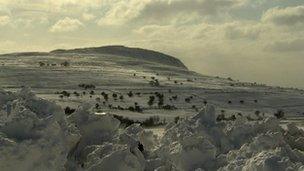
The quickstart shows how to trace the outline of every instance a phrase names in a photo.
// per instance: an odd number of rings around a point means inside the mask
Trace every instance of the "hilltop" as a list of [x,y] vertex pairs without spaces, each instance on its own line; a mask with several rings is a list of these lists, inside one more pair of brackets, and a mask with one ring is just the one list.
[[178,59],[169,55],[155,51],[138,48],[133,48],[122,46],[105,46],[101,47],[81,48],[65,50],[64,49],[60,49],[52,51],[49,53],[56,54],[66,54],[70,53],[83,54],[103,54],[121,56],[129,57],[134,58],[140,60],[145,60],[154,62],[162,64],[165,64],[182,68],[187,69],[185,65]]

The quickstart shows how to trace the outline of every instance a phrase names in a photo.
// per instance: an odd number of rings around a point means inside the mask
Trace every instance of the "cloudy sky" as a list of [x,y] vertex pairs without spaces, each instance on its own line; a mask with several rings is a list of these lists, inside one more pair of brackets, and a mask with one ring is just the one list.
[[68,48],[119,44],[129,46],[146,48],[161,51],[180,58],[190,69],[208,75],[215,75],[234,78],[240,80],[265,83],[269,84],[304,88],[304,28],[304,0],[299,0],[0,0],[0,53],[4,53],[20,51],[47,51],[59,48]]

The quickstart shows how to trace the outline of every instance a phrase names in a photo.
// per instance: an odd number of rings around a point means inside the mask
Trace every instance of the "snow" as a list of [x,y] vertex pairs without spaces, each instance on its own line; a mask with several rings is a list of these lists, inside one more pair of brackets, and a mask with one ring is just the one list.
[[[0,164],[1,170],[105,170],[130,171],[175,170],[181,171],[185,170],[213,170],[226,171],[230,170],[249,171],[260,170],[264,171],[287,170],[304,170],[304,131],[291,123],[283,129],[277,119],[269,118],[259,121],[247,121],[245,117],[238,116],[237,121],[216,122],[216,107],[208,105],[194,116],[180,120],[176,123],[172,122],[165,127],[162,134],[155,135],[152,130],[142,128],[138,123],[125,128],[120,127],[120,122],[110,114],[96,115],[90,104],[83,104],[71,116],[66,116],[60,106],[37,97],[30,89],[24,88],[20,92],[12,93],[0,90],[0,103],[2,107],[0,111]],[[6,107],[11,105],[11,110],[7,112]],[[143,150],[138,147],[143,144]]]
[[0,113],[0,154],[0,164],[1,170],[61,170],[64,166],[67,160],[66,156],[72,146],[73,147],[80,137],[78,130],[74,127],[65,121],[62,109],[53,103],[40,99],[36,97],[26,89],[24,89],[20,92],[15,94],[5,92],[1,90],[1,104],[11,104],[12,108],[10,114],[2,110]]

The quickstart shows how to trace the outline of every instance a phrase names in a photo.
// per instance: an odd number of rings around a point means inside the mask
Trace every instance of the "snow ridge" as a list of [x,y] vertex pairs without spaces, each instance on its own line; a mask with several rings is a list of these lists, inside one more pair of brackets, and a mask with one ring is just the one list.
[[19,93],[13,93],[0,90],[0,147],[0,170],[116,170],[120,171],[167,170],[185,171],[192,170],[213,170],[226,171],[230,170],[243,171],[260,170],[264,171],[287,170],[304,170],[304,152],[304,131],[291,124],[284,129],[279,125],[279,121],[274,118],[268,118],[261,121],[248,121],[243,117],[238,117],[236,121],[216,122],[214,106],[208,106],[192,118],[182,119],[175,123],[167,124],[163,137],[158,137],[151,132],[144,129],[138,124],[132,125],[125,129],[120,127],[120,122],[111,115],[95,115],[90,105],[84,104],[73,114],[67,117],[59,106],[51,102],[38,98],[28,89],[24,88]]

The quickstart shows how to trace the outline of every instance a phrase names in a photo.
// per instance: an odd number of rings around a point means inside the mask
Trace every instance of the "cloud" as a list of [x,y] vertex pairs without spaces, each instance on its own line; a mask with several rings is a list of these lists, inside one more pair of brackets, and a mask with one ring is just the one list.
[[10,20],[10,17],[8,16],[0,16],[0,26],[4,26],[8,24],[9,24]]
[[83,13],[82,15],[82,19],[86,21],[90,21],[96,18],[96,16],[90,13]]
[[127,1],[120,1],[116,3],[113,3],[113,5],[111,7],[102,18],[98,21],[98,25],[121,25],[126,23],[126,22],[131,20],[139,16],[141,12],[147,4],[153,2],[150,0],[131,0]]
[[277,25],[281,25],[292,26],[298,24],[304,24],[304,6],[295,6],[297,7],[293,7],[281,8],[277,7],[267,10],[266,13],[264,13],[262,17],[262,21],[267,22],[271,22]]
[[225,28],[225,36],[226,38],[231,40],[242,39],[256,40],[260,35],[260,33],[264,30],[263,27],[258,24],[251,24],[247,25],[243,23],[237,22],[232,23],[226,24]]
[[68,17],[65,18],[56,22],[49,30],[51,32],[69,32],[74,31],[78,29],[84,25],[77,19],[72,19]]
[[137,20],[148,23],[158,23],[162,20],[175,18],[181,14],[186,15],[192,14],[196,14],[202,17],[210,15],[216,15],[220,11],[242,5],[247,0],[131,0],[127,1],[118,1],[117,3],[113,3],[109,9],[98,22],[99,25],[122,25],[130,21]]
[[304,48],[304,39],[293,39],[295,40],[285,41],[277,41],[273,43],[266,46],[265,49],[266,51],[283,52],[297,52],[304,51],[303,46]]

